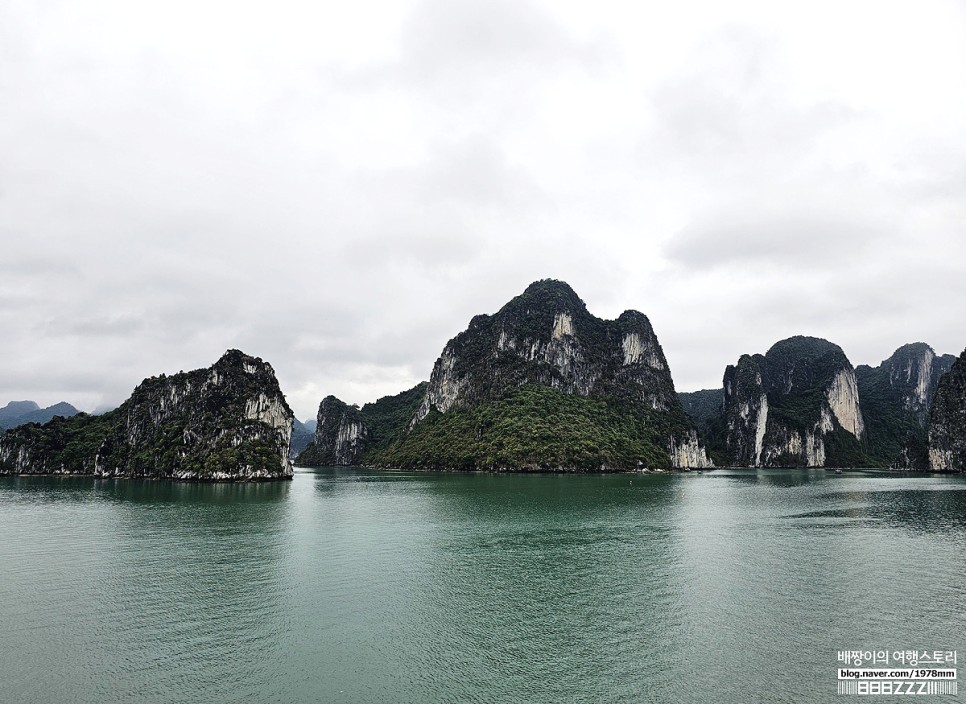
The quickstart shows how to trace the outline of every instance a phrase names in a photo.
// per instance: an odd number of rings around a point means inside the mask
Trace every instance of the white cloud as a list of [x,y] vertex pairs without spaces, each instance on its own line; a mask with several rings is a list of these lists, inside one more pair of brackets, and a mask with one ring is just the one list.
[[956,2],[896,3],[650,3],[377,1],[342,3],[108,2],[11,2],[0,5],[0,321],[5,333],[0,399],[33,398],[44,406],[63,399],[90,408],[104,400],[119,402],[143,376],[207,365],[233,345],[271,360],[300,417],[309,417],[328,392],[360,404],[427,378],[440,348],[478,312],[492,313],[535,278],[563,278],[603,317],[636,307],[651,316],[680,389],[717,384],[725,364],[796,332],[822,335],[842,345],[855,363],[879,361],[901,343],[921,338],[948,353],[966,346],[955,316],[966,301],[962,276],[966,132],[966,11]]

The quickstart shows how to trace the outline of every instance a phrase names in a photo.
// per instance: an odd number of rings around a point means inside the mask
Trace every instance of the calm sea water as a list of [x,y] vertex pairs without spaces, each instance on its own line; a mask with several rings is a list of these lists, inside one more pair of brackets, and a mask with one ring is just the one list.
[[346,468],[299,472],[291,483],[222,485],[59,478],[0,478],[0,701],[21,703],[204,702],[836,702],[837,650],[956,650],[966,660],[966,478],[810,471],[712,471],[699,475],[599,476],[379,473]]

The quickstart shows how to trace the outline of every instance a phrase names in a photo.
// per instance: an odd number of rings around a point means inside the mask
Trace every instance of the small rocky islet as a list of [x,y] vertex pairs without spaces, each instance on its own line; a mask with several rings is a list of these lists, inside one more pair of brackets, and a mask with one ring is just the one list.
[[[647,316],[629,309],[613,321],[594,317],[570,286],[558,280],[536,281],[493,315],[478,315],[444,347],[427,382],[357,408],[329,395],[320,404],[314,429],[295,420],[269,363],[231,349],[210,368],[145,379],[121,406],[100,416],[79,413],[13,427],[0,436],[0,474],[59,474],[211,481],[256,481],[292,478],[291,452],[300,466],[360,465],[423,470],[548,471],[586,472],[734,467],[876,467],[928,471],[962,471],[966,466],[966,356],[939,355],[922,342],[902,346],[877,367],[852,365],[841,348],[825,339],[798,336],[779,341],[763,354],[746,354],[725,369],[721,388],[677,394],[668,362]],[[11,413],[41,410],[11,405]]]
[[113,477],[215,481],[256,481],[290,479],[294,473],[288,456],[294,416],[279,388],[272,365],[236,350],[229,350],[210,368],[146,378],[120,407],[98,416],[79,413],[69,418],[58,417],[46,424],[27,424],[7,431],[0,439],[0,474],[83,475],[105,478]]

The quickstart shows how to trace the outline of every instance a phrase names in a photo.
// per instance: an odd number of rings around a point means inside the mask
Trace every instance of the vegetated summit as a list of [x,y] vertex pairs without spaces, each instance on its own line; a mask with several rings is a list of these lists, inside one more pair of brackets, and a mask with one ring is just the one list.
[[[539,471],[592,471],[628,469],[643,465],[653,467],[703,467],[709,464],[692,421],[687,417],[675,392],[666,358],[646,315],[630,309],[613,321],[595,318],[568,284],[551,279],[534,283],[492,315],[475,315],[467,329],[448,342],[434,367],[428,384],[356,409],[328,396],[320,405],[315,441],[296,461],[301,465],[328,463],[428,469],[473,469]],[[382,419],[377,438],[370,423],[375,416]]]

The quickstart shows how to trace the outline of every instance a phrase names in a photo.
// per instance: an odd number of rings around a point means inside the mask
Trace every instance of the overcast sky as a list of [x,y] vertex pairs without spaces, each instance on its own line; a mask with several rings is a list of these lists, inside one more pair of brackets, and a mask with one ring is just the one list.
[[298,418],[314,417],[320,399],[329,393],[360,404],[426,380],[444,344],[478,313],[493,313],[536,278],[566,279],[597,316],[612,318],[631,307],[650,316],[680,391],[720,386],[724,366],[793,334],[819,335],[841,345],[854,364],[877,364],[902,343],[924,340],[941,352],[960,353],[966,345],[966,7],[962,1],[632,2],[625,0],[356,0],[349,2],[154,0],[0,0],[0,403],[31,398],[45,406],[64,399],[85,410],[121,402],[144,376],[208,366],[231,346],[270,361]]

